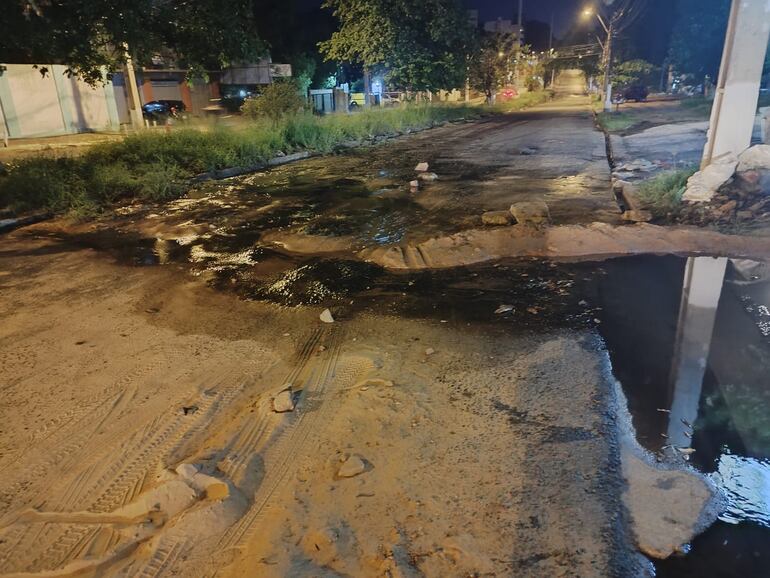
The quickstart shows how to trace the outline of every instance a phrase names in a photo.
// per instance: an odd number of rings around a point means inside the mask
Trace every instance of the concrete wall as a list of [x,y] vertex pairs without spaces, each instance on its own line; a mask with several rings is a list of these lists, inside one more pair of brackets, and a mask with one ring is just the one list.
[[112,83],[94,88],[83,82],[65,75],[66,67],[61,65],[40,65],[49,69],[45,77],[41,75],[40,70],[28,65],[7,64],[0,78],[0,100],[7,132],[10,138],[24,138],[50,136],[82,132],[119,129],[119,114]]

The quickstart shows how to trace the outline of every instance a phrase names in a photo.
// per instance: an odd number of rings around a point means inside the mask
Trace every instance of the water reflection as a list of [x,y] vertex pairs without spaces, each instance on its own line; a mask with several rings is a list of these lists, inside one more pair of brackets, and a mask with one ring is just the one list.
[[696,422],[703,381],[707,366],[713,332],[727,264],[727,258],[698,257],[688,259],[685,271],[672,370],[672,381],[673,398],[671,402],[667,434],[670,444],[678,450],[691,447],[692,425]]
[[624,387],[641,444],[669,459],[686,460],[711,477],[724,494],[728,503],[720,521],[693,542],[690,554],[655,563],[658,577],[740,577],[767,576],[767,557],[770,540],[770,341],[766,327],[770,319],[770,280],[766,263],[701,257],[684,260],[647,257],[634,260],[619,260],[608,265],[608,274],[598,289],[603,308],[601,329],[609,348],[616,375]]
[[[770,527],[770,468],[767,461],[753,457],[749,453],[765,455],[770,451],[770,446],[756,443],[754,430],[768,424],[747,419],[750,414],[740,409],[747,403],[759,404],[760,412],[766,415],[770,408],[762,405],[762,396],[751,396],[751,390],[756,389],[758,394],[770,384],[770,375],[763,371],[754,376],[736,363],[740,358],[735,349],[745,337],[734,327],[736,316],[730,305],[740,301],[747,310],[747,289],[762,282],[762,264],[743,261],[728,262],[726,258],[699,257],[687,259],[674,350],[671,381],[672,399],[666,436],[671,448],[686,458],[690,455],[687,448],[702,449],[708,454],[710,439],[694,445],[708,434],[714,413],[729,413],[726,427],[733,430],[731,437],[739,439],[740,447],[731,448],[729,443],[719,443],[719,456],[712,458],[712,464],[704,462],[705,456],[696,461],[703,468],[717,467],[711,477],[723,491],[728,501],[728,509],[720,519],[730,523],[750,521]],[[719,390],[702,399],[702,393],[708,369]],[[728,284],[740,292],[726,292],[723,299],[723,289]],[[720,331],[727,331],[731,338],[727,343]],[[729,317],[721,316],[720,303]],[[764,335],[760,324],[758,336]],[[759,305],[760,316],[765,305]],[[699,423],[699,412],[704,413]],[[730,276],[727,280],[728,264]]]

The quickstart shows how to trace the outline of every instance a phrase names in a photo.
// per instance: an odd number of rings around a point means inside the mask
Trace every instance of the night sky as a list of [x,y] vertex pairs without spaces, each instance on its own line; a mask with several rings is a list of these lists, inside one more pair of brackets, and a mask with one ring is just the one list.
[[[560,36],[579,19],[586,0],[524,0],[523,13],[524,20],[537,20],[548,23],[553,12],[554,18],[554,32],[556,36]],[[500,18],[516,20],[518,11],[518,0],[467,0],[466,5],[470,8],[479,9],[479,18],[481,22]]]
[[[657,64],[662,62],[666,55],[675,13],[676,0],[646,0],[647,8],[643,17],[620,38],[624,57],[642,58]],[[598,30],[597,24],[586,22],[582,17],[582,12],[586,5],[598,3],[598,0],[524,0],[523,17],[525,22],[534,20],[549,24],[553,13],[555,37],[564,39],[569,44],[593,42],[593,32]],[[515,20],[518,12],[518,0],[464,0],[464,4],[468,9],[479,9],[479,19],[481,23],[499,18]],[[323,0],[294,0],[301,8],[318,8]]]

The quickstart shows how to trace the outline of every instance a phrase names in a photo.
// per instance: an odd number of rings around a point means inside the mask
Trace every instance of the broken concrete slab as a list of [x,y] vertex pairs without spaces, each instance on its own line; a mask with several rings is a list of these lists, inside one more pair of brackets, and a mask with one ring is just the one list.
[[536,201],[526,202],[515,203],[509,208],[510,213],[516,220],[520,224],[530,224],[539,225],[551,223],[550,213],[547,203]]
[[326,323],[330,324],[335,322],[335,320],[330,310],[326,309],[320,314],[319,319],[324,323]]
[[351,455],[342,465],[338,471],[337,476],[341,478],[349,478],[357,476],[365,472],[366,470],[366,464],[359,456]]
[[625,207],[626,211],[644,211],[644,205],[638,196],[638,191],[635,185],[627,181],[620,180],[615,182],[614,188],[622,203],[623,207]]
[[650,557],[664,559],[677,552],[683,551],[684,546],[716,520],[721,504],[713,484],[704,476],[692,470],[664,468],[653,464],[642,455],[625,446],[621,450],[622,469],[628,485],[623,497],[631,517],[631,525],[639,549]]
[[273,411],[277,413],[285,413],[294,411],[295,405],[292,391],[290,387],[288,387],[277,394],[272,401]]
[[644,210],[633,209],[631,210],[626,210],[622,215],[622,220],[629,222],[648,222],[652,220],[653,216],[650,211]]
[[482,214],[482,224],[489,226],[505,226],[510,225],[513,221],[513,217],[510,211],[489,211]]
[[438,175],[436,173],[430,172],[423,172],[418,175],[418,180],[426,182],[430,182],[434,181],[438,179]]
[[737,173],[743,173],[747,171],[758,170],[770,170],[770,145],[766,144],[761,144],[750,147],[741,153],[738,158],[739,162],[737,168]]
[[682,198],[684,201],[693,202],[706,202],[711,200],[718,189],[728,181],[733,175],[738,164],[738,160],[734,155],[729,155],[721,159],[717,160],[702,170],[694,174],[688,181],[687,188]]
[[421,162],[416,165],[416,166],[414,170],[417,172],[424,172],[428,171],[430,165],[426,162]]

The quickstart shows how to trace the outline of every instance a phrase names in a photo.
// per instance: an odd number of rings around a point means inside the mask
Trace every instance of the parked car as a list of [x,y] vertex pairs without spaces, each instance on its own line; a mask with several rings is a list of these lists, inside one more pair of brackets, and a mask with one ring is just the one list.
[[186,119],[186,108],[184,103],[179,100],[158,100],[149,102],[142,106],[143,116],[149,120],[165,123],[169,121],[169,119],[182,120]]
[[647,87],[643,85],[633,85],[626,88],[623,93],[623,97],[626,101],[630,101],[641,102],[646,101],[649,94],[649,91]]

